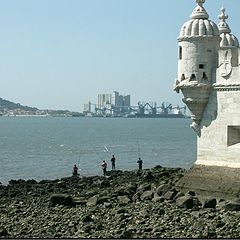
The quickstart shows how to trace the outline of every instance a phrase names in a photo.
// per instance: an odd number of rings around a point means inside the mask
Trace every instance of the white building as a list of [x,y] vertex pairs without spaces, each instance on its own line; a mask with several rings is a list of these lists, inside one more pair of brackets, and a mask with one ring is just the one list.
[[203,6],[205,0],[196,0],[197,6],[191,15],[191,19],[183,25],[178,39],[179,43],[179,52],[178,77],[175,83],[175,89],[177,92],[182,91],[184,97],[183,100],[186,104],[192,113],[191,117],[193,121],[191,126],[197,135],[197,160],[192,168],[179,183],[179,187],[186,190],[193,189],[198,192],[205,193],[206,195],[214,193],[219,196],[238,197],[240,193],[240,152],[240,55],[239,43],[237,39],[231,32],[231,30],[226,21],[228,18],[223,7],[219,16],[220,21],[218,25],[210,20],[208,14]]

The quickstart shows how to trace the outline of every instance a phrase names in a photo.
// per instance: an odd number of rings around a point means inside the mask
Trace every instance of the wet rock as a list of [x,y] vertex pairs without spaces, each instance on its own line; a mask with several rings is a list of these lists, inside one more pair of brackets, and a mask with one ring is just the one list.
[[67,206],[71,206],[71,207],[75,206],[75,204],[71,196],[70,195],[62,194],[53,194],[50,198],[50,206],[62,205]]

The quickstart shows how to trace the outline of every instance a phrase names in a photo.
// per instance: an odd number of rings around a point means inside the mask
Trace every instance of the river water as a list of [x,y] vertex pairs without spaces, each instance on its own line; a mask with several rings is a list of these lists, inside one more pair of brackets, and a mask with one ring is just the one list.
[[129,118],[86,118],[54,117],[0,117],[0,182],[5,184],[12,179],[37,179],[35,180],[62,178],[71,175],[73,164],[80,165],[80,174],[85,176],[102,174],[101,163],[104,158],[107,161],[109,170],[111,168],[110,159],[113,153],[116,157],[116,169],[125,170],[132,170],[137,168],[137,160],[140,155],[143,161],[143,168],[148,168],[160,165],[167,167],[179,167],[188,169],[192,166],[196,159],[196,136],[189,126],[192,120],[188,119],[167,119],[155,118],[151,119]]

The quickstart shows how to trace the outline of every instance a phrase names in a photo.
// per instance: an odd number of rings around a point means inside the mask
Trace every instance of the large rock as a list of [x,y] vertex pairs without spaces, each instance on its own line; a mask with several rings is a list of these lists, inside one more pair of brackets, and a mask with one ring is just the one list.
[[151,190],[151,184],[147,183],[145,183],[141,185],[137,188],[136,192],[140,194],[141,194],[146,191],[149,190]]
[[167,192],[162,196],[165,200],[173,200],[174,196],[178,193],[176,191],[172,190],[171,190]]
[[50,206],[60,205],[69,206],[75,206],[75,204],[72,197],[70,195],[64,194],[53,194],[50,198]]
[[226,202],[224,206],[223,207],[225,210],[230,211],[240,211],[240,199],[236,199],[231,201]]
[[87,206],[93,206],[97,205],[99,197],[99,195],[94,195],[96,196],[90,197],[87,201]]
[[171,185],[167,184],[163,184],[161,185],[156,189],[156,193],[160,196],[163,195],[171,189]]
[[120,205],[127,205],[130,201],[131,203],[131,201],[127,195],[123,195],[125,196],[118,196],[117,198]]
[[154,194],[152,191],[145,191],[140,197],[141,200],[143,201],[147,200],[151,200],[153,198]]
[[203,202],[203,208],[215,208],[217,203],[216,199],[215,198],[211,198],[209,199],[205,199]]
[[179,207],[187,209],[192,209],[193,207],[197,207],[202,204],[200,202],[197,198],[195,198],[188,196],[183,196],[176,199],[176,205]]

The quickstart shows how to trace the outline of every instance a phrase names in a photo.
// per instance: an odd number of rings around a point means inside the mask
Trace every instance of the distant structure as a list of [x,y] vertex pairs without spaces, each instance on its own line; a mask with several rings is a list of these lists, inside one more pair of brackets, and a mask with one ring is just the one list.
[[[84,109],[83,113],[86,115],[101,116],[114,116],[112,117],[122,116],[126,114],[130,111],[131,98],[130,95],[121,95],[116,91],[115,90],[113,94],[98,94],[98,97],[97,104],[93,104],[90,101],[88,104],[84,104]],[[95,108],[90,107],[93,105],[94,107]]]
[[192,113],[191,117],[193,121],[191,126],[197,135],[197,160],[192,168],[182,179],[179,183],[179,187],[186,190],[193,189],[198,192],[222,196],[235,197],[240,197],[240,111],[240,52],[238,40],[231,32],[231,30],[226,21],[228,17],[225,12],[225,8],[221,8],[220,21],[218,26],[210,20],[208,14],[203,6],[205,0],[196,0],[197,6],[193,11],[191,15],[191,19],[182,26],[178,40],[179,44],[178,69],[178,77],[175,83],[175,89],[178,93],[180,89],[184,97],[183,101]]
[[131,106],[131,95],[121,95],[116,91],[112,94],[98,94],[98,104],[93,104],[90,102],[84,105],[84,109],[83,113],[85,116],[98,117],[112,117],[143,118],[186,118],[186,106],[180,107],[179,106],[173,107],[172,104],[163,102],[159,107],[156,102],[143,102],[139,101],[137,106]]

